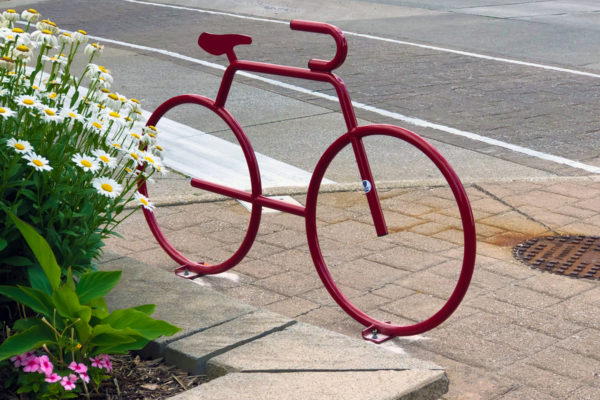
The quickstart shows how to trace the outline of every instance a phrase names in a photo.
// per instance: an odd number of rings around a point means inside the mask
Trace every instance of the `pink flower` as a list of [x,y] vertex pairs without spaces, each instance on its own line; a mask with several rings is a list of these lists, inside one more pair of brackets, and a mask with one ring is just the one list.
[[16,368],[20,367],[21,366],[25,366],[30,359],[34,357],[35,357],[33,353],[34,352],[26,352],[26,353],[19,355],[11,357],[10,359],[13,363]]
[[45,381],[49,383],[54,383],[62,379],[61,378],[57,373],[52,373],[48,375],[46,375]]
[[103,354],[99,356],[103,357],[102,358],[102,362],[101,363],[108,373],[109,372],[112,370],[112,363],[109,356],[105,354]]
[[53,371],[53,364],[51,363],[47,355],[43,355],[39,357],[38,356],[39,368],[39,373],[43,373],[47,376],[51,375]]
[[88,383],[90,382],[90,378],[88,374],[84,372],[85,373],[79,373],[79,378],[86,383]]
[[83,363],[79,363],[79,364],[74,361],[69,365],[69,369],[70,369],[77,373],[86,373],[87,371],[87,365],[86,367]]
[[92,362],[91,366],[97,368],[103,368],[103,364],[101,358],[99,357],[92,357],[94,358],[90,358],[91,363]]
[[76,387],[75,383],[78,379],[77,375],[71,374],[68,377],[66,376],[62,378],[61,383],[64,389],[68,391],[72,390]]
[[40,366],[39,359],[36,357],[30,357],[26,362],[23,369],[24,372],[35,372],[39,370]]

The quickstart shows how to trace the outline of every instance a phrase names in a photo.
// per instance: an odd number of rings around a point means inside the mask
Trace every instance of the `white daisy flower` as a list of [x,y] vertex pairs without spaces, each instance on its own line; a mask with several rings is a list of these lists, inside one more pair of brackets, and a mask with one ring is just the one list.
[[33,32],[30,36],[31,40],[39,44],[43,44],[48,47],[53,48],[58,47],[58,41],[56,37],[51,30],[45,29],[41,29],[43,30],[38,30]]
[[94,120],[89,122],[88,123],[86,126],[87,129],[90,129],[98,133],[102,132],[104,128],[104,126],[102,122],[98,120]]
[[5,118],[13,117],[16,114],[15,111],[14,111],[7,107],[4,107],[0,106],[0,117]]
[[18,20],[19,19],[19,15],[15,10],[11,9],[8,9],[2,13],[2,15],[7,21],[14,22]]
[[31,8],[31,9],[24,10],[21,14],[21,18],[25,21],[29,22],[30,23],[35,23],[39,20],[40,16],[40,15],[37,11],[37,10]]
[[25,60],[25,61],[30,59],[32,55],[32,50],[27,46],[23,44],[20,44],[13,49],[12,54],[13,58],[20,60]]
[[84,50],[84,54],[90,57],[95,56],[93,55],[98,55],[102,54],[104,48],[105,47],[97,43],[93,43],[87,45]]
[[154,211],[155,206],[149,201],[148,197],[147,197],[136,191],[134,194],[134,196],[138,203],[140,204],[146,209],[150,211]]
[[30,162],[26,165],[30,165],[39,171],[45,171],[43,170],[49,171],[53,168],[49,165],[49,161],[45,158],[33,152],[30,152],[23,155],[23,159],[24,158]]
[[68,118],[72,120],[73,121],[78,121],[82,123],[86,122],[85,121],[85,118],[75,110],[65,108],[61,110],[61,114],[64,118]]
[[131,150],[126,153],[125,152],[126,158],[127,158],[134,161],[137,165],[142,165],[144,161],[142,156],[138,151],[134,150]]
[[121,126],[125,125],[126,123],[125,119],[117,112],[115,111],[111,111],[107,113],[106,112],[105,116],[108,120],[113,122]]
[[21,153],[23,154],[31,152],[33,148],[29,142],[28,141],[12,138],[7,141],[7,146],[13,148],[17,153]]
[[160,159],[149,152],[142,152],[141,155],[141,160],[152,166],[153,168],[158,170],[159,167],[163,165]]
[[71,158],[74,163],[85,171],[88,172],[88,171],[95,172],[100,169],[100,163],[94,158],[90,156],[78,154],[76,154]]
[[59,33],[59,29],[55,23],[51,21],[47,20],[41,20],[43,21],[39,21],[36,25],[37,29],[41,31],[43,30],[47,30],[51,32],[51,33],[55,35]]
[[78,43],[81,44],[87,44],[88,40],[88,37],[87,32],[86,32],[82,30],[78,30],[78,31],[72,33],[73,40]]
[[14,70],[15,65],[15,61],[10,57],[6,56],[4,56],[0,58],[0,69],[6,71],[10,71]]
[[111,155],[107,152],[103,150],[99,149],[95,149],[97,150],[92,151],[92,153],[96,158],[100,165],[105,167],[112,168],[115,166],[117,161],[116,158]]
[[23,107],[30,108],[37,108],[41,106],[41,104],[37,98],[32,96],[26,95],[20,95],[22,96],[18,96],[15,100],[18,105]]
[[47,56],[42,56],[42,60],[46,62],[49,62],[61,65],[66,65],[68,61],[59,55],[56,56],[51,57]]
[[122,187],[119,183],[114,180],[110,178],[104,177],[100,177],[92,180],[92,184],[100,194],[110,198],[114,198],[118,196],[122,191]]
[[63,32],[59,35],[58,35],[57,39],[60,44],[66,46],[70,46],[74,41],[73,36],[68,32]]
[[50,122],[54,122],[59,123],[63,121],[64,117],[57,109],[49,107],[42,107],[40,108],[42,116],[42,117],[45,121]]

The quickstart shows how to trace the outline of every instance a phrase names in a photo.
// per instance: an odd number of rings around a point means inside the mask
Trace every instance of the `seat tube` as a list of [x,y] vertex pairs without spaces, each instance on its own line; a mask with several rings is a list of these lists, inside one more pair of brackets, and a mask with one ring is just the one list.
[[363,185],[373,220],[377,236],[383,236],[388,233],[386,224],[373,177],[368,160],[365,148],[361,138],[354,135],[351,140],[353,149],[358,166]]

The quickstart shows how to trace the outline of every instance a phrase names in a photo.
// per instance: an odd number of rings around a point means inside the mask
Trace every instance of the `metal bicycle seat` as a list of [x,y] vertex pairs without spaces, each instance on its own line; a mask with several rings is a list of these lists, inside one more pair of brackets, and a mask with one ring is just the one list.
[[238,45],[247,45],[252,43],[252,38],[249,36],[237,34],[213,34],[205,32],[199,35],[198,44],[202,49],[211,54],[216,55],[228,54],[233,51],[233,48]]

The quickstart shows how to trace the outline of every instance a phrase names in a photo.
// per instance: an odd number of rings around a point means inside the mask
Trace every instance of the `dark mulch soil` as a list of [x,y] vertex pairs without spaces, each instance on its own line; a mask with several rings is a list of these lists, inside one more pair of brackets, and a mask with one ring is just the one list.
[[[111,357],[113,365],[113,370],[110,374],[112,378],[102,383],[99,394],[92,394],[89,398],[99,400],[132,400],[155,399],[164,399],[194,387],[207,381],[207,376],[190,376],[185,372],[173,366],[166,365],[162,359],[148,360],[141,360],[137,355],[116,355]],[[20,396],[15,394],[16,388],[12,391],[3,391],[0,387],[0,399],[15,400],[28,399]],[[6,375],[10,371],[0,370],[0,382],[4,382]]]

